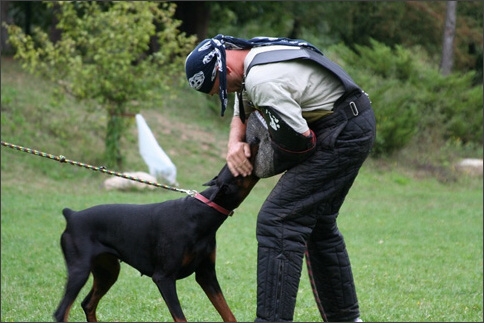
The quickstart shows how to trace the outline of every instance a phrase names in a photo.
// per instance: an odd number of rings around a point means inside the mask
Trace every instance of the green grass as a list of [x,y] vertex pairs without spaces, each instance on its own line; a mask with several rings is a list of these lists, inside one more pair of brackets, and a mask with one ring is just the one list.
[[[483,226],[482,178],[463,177],[445,184],[430,176],[419,176],[396,162],[381,167],[381,161],[368,160],[356,181],[341,211],[339,225],[344,235],[351,258],[363,319],[367,321],[436,322],[475,322],[483,320]],[[151,203],[185,196],[179,193],[166,190],[118,192],[102,190],[102,184],[107,175],[2,147],[1,169],[1,321],[50,321],[63,291],[66,272],[58,240],[65,224],[61,211],[64,207],[79,209],[102,203]],[[2,59],[2,140],[95,165],[102,164],[104,117],[101,111],[86,113],[81,103],[67,100],[60,105],[53,101],[50,84],[22,72],[14,61]],[[217,101],[181,88],[176,94],[163,102],[146,103],[141,112],[162,146],[177,166],[178,180],[182,188],[203,190],[202,184],[212,178],[223,165],[230,113],[219,119]],[[255,231],[257,211],[275,182],[276,178],[262,180],[236,212],[217,232],[217,269],[219,280],[228,302],[239,321],[253,321],[255,317],[256,295],[256,247]],[[102,321],[172,321],[171,317],[155,285],[126,264],[122,264],[119,280],[103,299],[98,310],[98,319]],[[178,282],[178,291],[184,311],[189,321],[221,321],[219,316],[195,281],[193,276]],[[301,279],[294,321],[321,321],[313,299],[305,267]],[[148,171],[137,151],[135,124],[121,144],[126,155],[126,170]],[[70,321],[84,321],[80,303],[90,287],[88,282],[71,311]]]

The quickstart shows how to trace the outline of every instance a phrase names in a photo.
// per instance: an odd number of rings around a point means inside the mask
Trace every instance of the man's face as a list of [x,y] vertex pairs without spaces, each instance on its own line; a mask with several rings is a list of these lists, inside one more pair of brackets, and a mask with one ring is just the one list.
[[[232,93],[236,92],[240,90],[240,86],[241,85],[237,86],[241,81],[237,79],[237,75],[229,70],[227,70],[226,83],[227,81],[227,92]],[[219,73],[217,70],[217,74],[212,88],[208,95],[212,95],[220,93],[219,92]]]
[[210,92],[209,91],[209,95],[213,96],[215,94],[219,93],[219,73],[218,71],[212,88]]

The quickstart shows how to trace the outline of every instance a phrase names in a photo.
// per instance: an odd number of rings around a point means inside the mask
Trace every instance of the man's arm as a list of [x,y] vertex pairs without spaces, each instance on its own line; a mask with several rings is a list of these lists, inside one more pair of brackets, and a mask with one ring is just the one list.
[[242,122],[239,116],[234,116],[232,119],[230,129],[228,144],[228,150],[226,158],[227,164],[230,170],[234,176],[242,175],[243,176],[247,176],[251,174],[253,168],[249,160],[251,156],[250,148],[249,144],[245,142],[246,124],[242,123]]

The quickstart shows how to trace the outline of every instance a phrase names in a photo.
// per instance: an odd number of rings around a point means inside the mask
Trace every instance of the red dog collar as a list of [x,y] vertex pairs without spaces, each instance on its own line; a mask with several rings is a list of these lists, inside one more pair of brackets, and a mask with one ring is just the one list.
[[199,193],[197,193],[194,197],[207,205],[213,208],[219,212],[227,216],[232,216],[234,212],[226,209],[215,203],[211,201]]

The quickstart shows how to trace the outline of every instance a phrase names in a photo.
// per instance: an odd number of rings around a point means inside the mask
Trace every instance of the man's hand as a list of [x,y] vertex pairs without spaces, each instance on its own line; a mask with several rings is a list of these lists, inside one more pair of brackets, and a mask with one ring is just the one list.
[[248,143],[244,142],[236,142],[229,145],[226,159],[228,167],[234,176],[238,176],[241,175],[245,177],[252,173],[253,167],[248,159],[251,157],[250,147]]
[[228,150],[226,158],[227,164],[230,170],[235,177],[241,175],[245,177],[251,174],[254,169],[249,160],[251,156],[250,146],[245,140],[246,124],[242,123],[238,116],[234,116],[231,123],[231,128],[229,136],[228,146]]

